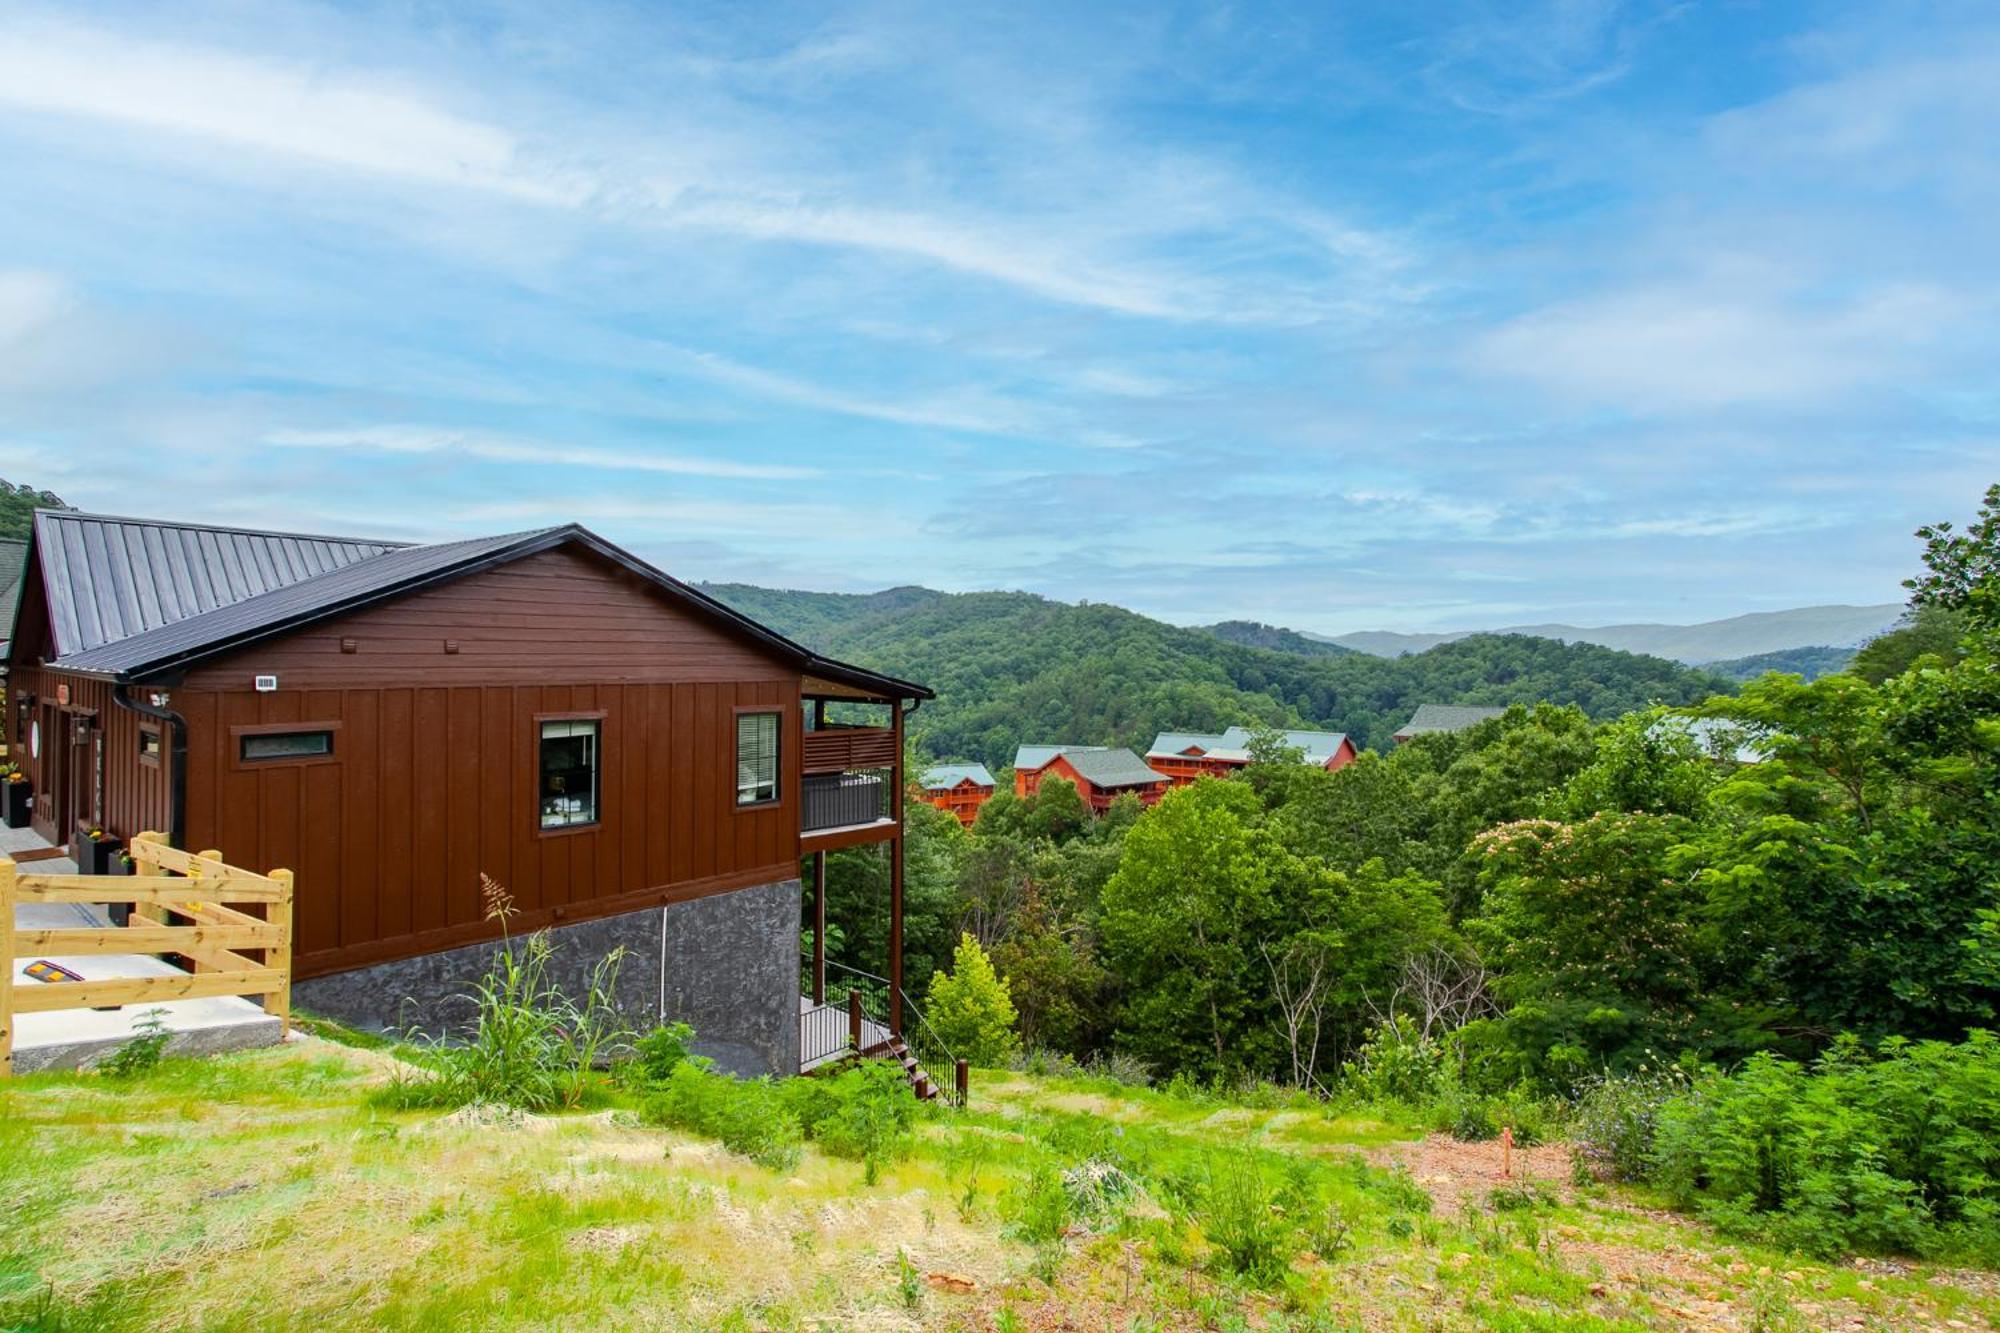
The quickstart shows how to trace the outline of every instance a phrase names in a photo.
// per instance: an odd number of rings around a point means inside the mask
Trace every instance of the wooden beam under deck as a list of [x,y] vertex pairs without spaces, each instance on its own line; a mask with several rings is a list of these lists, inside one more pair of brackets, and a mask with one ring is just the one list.
[[884,818],[868,824],[850,825],[802,833],[800,839],[801,854],[808,854],[838,850],[849,847],[887,841],[898,837],[900,826],[897,820]]

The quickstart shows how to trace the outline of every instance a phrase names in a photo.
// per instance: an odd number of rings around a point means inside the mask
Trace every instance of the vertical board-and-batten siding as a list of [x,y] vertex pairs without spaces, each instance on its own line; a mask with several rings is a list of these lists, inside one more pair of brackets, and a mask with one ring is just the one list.
[[[97,813],[100,824],[123,837],[146,829],[167,827],[169,807],[169,771],[165,728],[114,703],[112,686],[104,681],[29,666],[14,667],[9,683],[10,708],[5,721],[10,757],[26,770],[37,796],[33,821],[36,831],[55,842],[66,842],[74,830],[54,828],[43,814],[52,797],[48,780],[50,750],[60,740],[44,726],[41,756],[34,756],[25,740],[17,741],[18,715],[13,711],[20,700],[31,695],[37,701],[31,717],[47,722],[47,708],[56,702],[61,685],[69,687],[69,711],[90,714],[102,731],[101,809]],[[141,726],[161,731],[161,752],[156,761],[139,761],[138,752]],[[83,811],[78,817],[88,819],[91,812]]]
[[[254,865],[291,865],[298,873],[296,970],[304,977],[488,937],[477,877],[484,871],[507,886],[521,911],[517,931],[796,875],[800,675],[795,667],[604,562],[566,549],[534,556],[245,649],[193,671],[172,697],[190,725],[188,838]],[[560,713],[602,713],[599,822],[585,829],[541,831],[537,804],[537,718]],[[743,707],[771,708],[783,719],[781,801],[756,810],[735,809],[735,714]],[[238,728],[321,723],[337,726],[331,761],[242,763]],[[255,692],[257,674],[278,675],[276,692]]]

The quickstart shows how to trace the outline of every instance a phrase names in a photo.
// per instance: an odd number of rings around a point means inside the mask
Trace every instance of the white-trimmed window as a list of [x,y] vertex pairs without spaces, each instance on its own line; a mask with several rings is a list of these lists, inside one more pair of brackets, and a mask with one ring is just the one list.
[[745,712],[737,714],[736,759],[737,784],[736,803],[740,807],[773,803],[778,800],[780,763],[779,758],[780,713],[775,712]]
[[599,820],[599,781],[601,722],[595,718],[542,721],[539,736],[539,793],[540,827],[547,829],[593,824]]

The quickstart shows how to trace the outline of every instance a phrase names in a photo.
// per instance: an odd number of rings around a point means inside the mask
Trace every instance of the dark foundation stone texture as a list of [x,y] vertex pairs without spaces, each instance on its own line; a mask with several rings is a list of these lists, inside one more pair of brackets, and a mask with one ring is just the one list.
[[[613,994],[627,1024],[642,1031],[662,1021],[687,1021],[696,1029],[695,1051],[714,1060],[719,1070],[745,1076],[798,1073],[800,1005],[798,942],[802,885],[793,879],[550,929],[549,980],[577,999],[586,994],[594,970],[613,950],[624,947]],[[476,1013],[469,995],[490,968],[501,945],[489,942],[296,982],[292,1002],[299,1009],[379,1032],[462,1033]]]

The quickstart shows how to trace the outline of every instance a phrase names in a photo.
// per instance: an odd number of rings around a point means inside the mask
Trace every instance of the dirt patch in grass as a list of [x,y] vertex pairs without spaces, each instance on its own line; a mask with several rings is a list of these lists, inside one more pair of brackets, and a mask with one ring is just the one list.
[[1442,1134],[1433,1134],[1419,1141],[1384,1145],[1365,1154],[1379,1165],[1402,1166],[1431,1197],[1438,1213],[1455,1216],[1468,1201],[1483,1202],[1497,1190],[1528,1188],[1566,1201],[1569,1197],[1570,1161],[1568,1150],[1558,1143],[1508,1149],[1498,1140],[1463,1142]]

